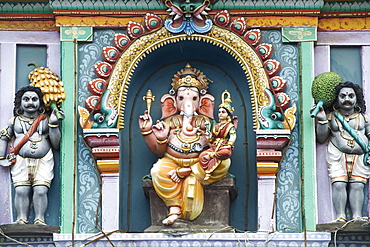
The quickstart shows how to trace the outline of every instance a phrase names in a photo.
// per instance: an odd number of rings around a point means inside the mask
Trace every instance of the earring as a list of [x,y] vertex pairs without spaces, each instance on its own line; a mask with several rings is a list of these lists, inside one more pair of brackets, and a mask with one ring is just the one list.
[[42,107],[39,109],[39,113],[42,114],[44,114],[46,110],[44,109],[46,108]]
[[334,105],[333,106],[334,111],[339,111],[339,106],[336,104]]
[[19,107],[16,111],[15,110],[16,114],[20,116],[21,115],[23,114],[23,110],[20,108]]
[[361,108],[360,106],[356,105],[355,107],[355,111],[356,113],[360,113],[362,109]]

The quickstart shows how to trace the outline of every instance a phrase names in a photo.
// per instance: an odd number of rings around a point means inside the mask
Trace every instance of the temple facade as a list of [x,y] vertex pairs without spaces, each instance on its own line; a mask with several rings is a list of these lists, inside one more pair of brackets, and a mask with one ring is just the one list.
[[[0,245],[17,246],[25,243],[36,246],[170,246],[255,246],[334,246],[334,242],[349,246],[366,246],[370,244],[370,222],[332,223],[335,219],[331,185],[326,164],[326,144],[317,144],[315,134],[315,119],[309,115],[314,102],[311,89],[314,78],[323,72],[335,72],[346,81],[351,81],[363,87],[365,101],[370,102],[370,11],[370,1],[295,0],[283,1],[259,0],[209,0],[199,1],[147,0],[40,0],[0,1],[0,128],[6,125],[13,114],[14,95],[19,88],[31,84],[27,76],[34,69],[27,64],[34,63],[48,68],[61,77],[65,99],[59,106],[64,110],[65,118],[60,125],[62,137],[60,150],[55,152],[54,178],[48,195],[49,201],[45,220],[48,226],[14,226],[14,191],[9,167],[0,167]],[[161,97],[171,90],[173,77],[188,64],[200,71],[209,79],[207,93],[214,96],[216,108],[221,102],[221,96],[225,89],[230,92],[238,121],[230,168],[227,177],[211,185],[204,185],[205,201],[201,218],[203,226],[197,229],[198,220],[190,223],[199,231],[179,229],[173,231],[154,220],[161,213],[151,180],[150,171],[157,158],[146,146],[138,122],[139,116],[149,109],[154,121],[162,118]],[[363,217],[370,217],[370,188],[368,182],[364,191]],[[217,216],[226,214],[226,224],[217,223]],[[211,197],[220,198],[212,203],[206,203]],[[148,107],[149,89],[153,97]],[[31,209],[30,222],[35,218]],[[211,205],[225,202],[217,207]]]

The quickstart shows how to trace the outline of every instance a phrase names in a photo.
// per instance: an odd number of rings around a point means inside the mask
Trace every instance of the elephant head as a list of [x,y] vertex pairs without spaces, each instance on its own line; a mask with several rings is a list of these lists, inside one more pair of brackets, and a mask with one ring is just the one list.
[[196,87],[181,87],[177,89],[176,95],[165,94],[161,99],[162,115],[161,119],[164,119],[174,115],[179,114],[183,116],[182,121],[183,130],[183,134],[191,136],[194,135],[197,130],[192,128],[191,123],[194,115],[202,115],[213,119],[214,105],[214,97],[209,94],[201,95]]
[[161,120],[177,114],[183,115],[182,124],[182,133],[186,135],[191,136],[195,134],[197,130],[192,125],[193,116],[198,115],[202,115],[207,117],[213,119],[214,103],[214,98],[212,95],[206,94],[209,79],[207,79],[205,75],[201,71],[191,67],[188,63],[184,69],[177,72],[172,80],[172,88],[169,94],[164,95],[161,100],[162,114]]

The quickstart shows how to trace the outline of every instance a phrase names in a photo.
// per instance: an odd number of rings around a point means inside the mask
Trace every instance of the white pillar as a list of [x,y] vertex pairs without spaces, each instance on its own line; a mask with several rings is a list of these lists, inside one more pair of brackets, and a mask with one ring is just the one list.
[[101,173],[102,183],[102,230],[106,232],[113,231],[119,229],[119,199],[118,201],[119,195],[119,173]]
[[275,230],[275,213],[273,219],[273,223],[271,223],[272,212],[274,205],[274,200],[275,182],[276,176],[258,176],[258,217],[259,231],[271,231]]

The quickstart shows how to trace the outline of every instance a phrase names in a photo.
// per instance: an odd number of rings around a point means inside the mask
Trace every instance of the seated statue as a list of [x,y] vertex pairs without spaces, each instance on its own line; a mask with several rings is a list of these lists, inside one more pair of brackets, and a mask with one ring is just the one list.
[[[43,94],[39,88],[31,86],[20,88],[15,96],[14,105],[14,117],[10,119],[8,126],[0,131],[0,166],[10,166],[11,174],[15,191],[15,199],[14,203],[17,215],[15,224],[28,224],[28,219],[31,202],[30,198],[32,195],[32,201],[35,213],[34,224],[46,225],[44,218],[48,203],[47,194],[52,180],[54,176],[53,168],[54,164],[52,148],[58,149],[61,136],[59,128],[59,122],[54,109],[49,117],[46,115],[43,100]],[[10,154],[6,157],[7,148],[10,141]],[[63,119],[65,115],[60,111]]]
[[362,221],[362,211],[364,200],[364,189],[370,174],[369,142],[370,138],[370,122],[368,117],[364,113],[366,109],[362,90],[358,85],[351,82],[344,82],[336,85],[336,100],[332,107],[332,111],[327,114],[322,106],[316,117],[317,118],[316,133],[318,142],[322,143],[329,139],[327,147],[327,160],[328,168],[333,190],[332,195],[333,202],[336,213],[336,222],[347,222],[346,205],[348,199],[352,214],[352,219],[356,221]]
[[[162,116],[154,125],[147,110],[139,119],[139,124],[146,143],[150,150],[161,158],[152,166],[151,173],[154,190],[169,209],[169,215],[161,222],[165,225],[171,225],[178,219],[193,220],[199,216],[203,209],[204,199],[203,186],[216,182],[226,177],[231,163],[229,158],[222,159],[212,168],[212,172],[206,172],[199,161],[200,154],[211,146],[209,134],[214,124],[213,115],[214,97],[206,93],[208,86],[208,80],[203,73],[187,64],[185,68],[181,70],[174,76],[170,93],[163,96],[161,100]],[[232,147],[236,138],[230,138],[226,145]]]

